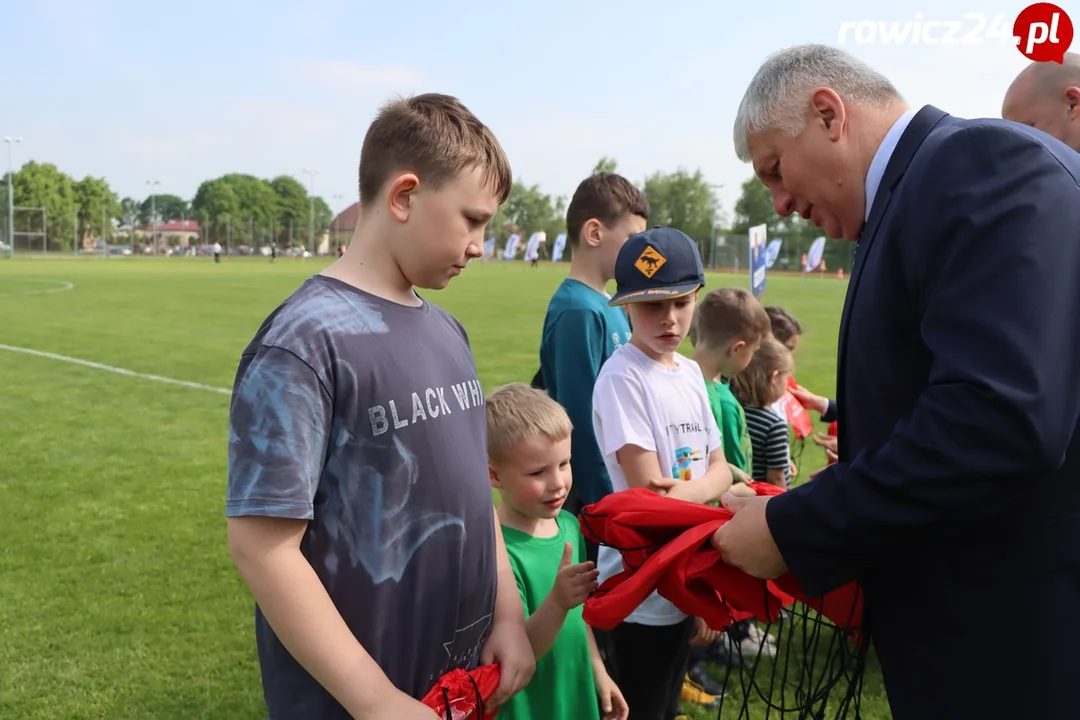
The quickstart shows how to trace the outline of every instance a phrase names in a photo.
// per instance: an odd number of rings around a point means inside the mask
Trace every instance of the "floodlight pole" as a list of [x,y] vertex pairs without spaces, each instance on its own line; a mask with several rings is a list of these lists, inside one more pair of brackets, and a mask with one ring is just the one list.
[[156,228],[157,224],[156,209],[156,194],[152,187],[161,185],[160,181],[156,180],[148,180],[146,185],[151,186],[151,201],[152,205],[151,218],[151,236],[153,251],[155,258],[158,252],[157,243]]
[[313,189],[314,177],[320,171],[305,169],[302,171],[309,176],[309,186],[308,190],[309,196],[309,240],[312,256],[317,256],[314,238],[314,200]]
[[13,166],[12,153],[14,144],[22,143],[22,137],[5,137],[3,141],[7,144],[8,164],[7,191],[8,201],[8,215],[7,230],[9,249],[9,259],[13,258],[14,254],[14,213],[13,190]]

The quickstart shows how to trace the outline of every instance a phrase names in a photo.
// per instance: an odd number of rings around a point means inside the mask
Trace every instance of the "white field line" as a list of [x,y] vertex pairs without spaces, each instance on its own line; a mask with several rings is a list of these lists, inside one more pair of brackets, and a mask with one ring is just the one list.
[[220,388],[194,382],[181,380],[150,374],[146,374],[104,364],[28,348],[0,344],[0,350],[19,353],[73,364],[126,376],[201,390],[227,395],[231,395],[231,389]]
[[38,290],[31,290],[7,292],[0,292],[0,297],[16,297],[47,294],[70,291],[75,288],[75,284],[67,281],[54,279],[36,278],[20,278],[18,279],[34,282],[59,283],[59,287],[50,288]]

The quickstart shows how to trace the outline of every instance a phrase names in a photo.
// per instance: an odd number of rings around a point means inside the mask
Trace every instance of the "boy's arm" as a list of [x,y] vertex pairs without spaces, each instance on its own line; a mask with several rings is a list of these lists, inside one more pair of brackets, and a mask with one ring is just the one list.
[[722,448],[718,448],[709,455],[709,465],[705,474],[692,480],[678,483],[668,491],[667,496],[673,498],[702,504],[719,501],[725,492],[732,486],[732,476]]
[[734,403],[721,401],[721,417],[717,421],[722,437],[724,453],[728,463],[741,468],[748,465],[741,443],[740,430],[742,422],[738,407]]
[[287,650],[354,718],[375,720],[385,716],[396,703],[408,704],[380,668],[355,638],[331,600],[314,570],[300,551],[300,543],[307,526],[307,521],[269,517],[233,517],[228,519],[228,544],[232,559],[270,625]]
[[536,660],[526,628],[523,605],[517,580],[510,561],[497,512],[493,507],[498,574],[497,588],[492,628],[481,655],[481,662],[485,664],[496,663],[500,664],[500,683],[490,701],[491,706],[501,705],[529,683],[535,670]]
[[314,494],[318,486],[330,424],[332,402],[314,369],[287,350],[261,347],[236,384],[230,409],[229,473],[227,499],[229,555],[269,623],[290,654],[355,718],[380,718],[393,711],[408,717],[424,717],[422,705],[397,690],[348,628],[313,569],[300,550],[300,542],[313,515]]
[[564,407],[572,423],[571,446],[573,450],[571,465],[579,491],[587,486],[592,490],[586,496],[593,494],[601,496],[611,492],[611,481],[595,436],[592,419],[593,405],[592,400],[595,383],[601,367],[606,339],[603,318],[596,312],[584,309],[563,311],[552,328],[554,346],[558,349],[551,357],[550,365],[546,370],[554,379],[553,398]]

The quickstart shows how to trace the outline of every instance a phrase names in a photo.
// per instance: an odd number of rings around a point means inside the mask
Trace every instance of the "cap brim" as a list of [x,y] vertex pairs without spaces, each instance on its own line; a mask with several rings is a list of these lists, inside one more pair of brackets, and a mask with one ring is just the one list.
[[692,282],[672,286],[631,291],[617,293],[609,302],[609,306],[617,306],[641,302],[649,302],[674,299],[688,295],[702,288],[704,284],[697,282]]

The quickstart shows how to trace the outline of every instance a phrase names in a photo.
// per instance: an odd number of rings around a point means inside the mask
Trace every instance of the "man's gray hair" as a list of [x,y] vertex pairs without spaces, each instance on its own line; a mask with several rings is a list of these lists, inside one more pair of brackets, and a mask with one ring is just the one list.
[[793,137],[798,136],[805,127],[811,91],[823,87],[832,88],[844,101],[875,108],[882,108],[903,99],[893,84],[885,77],[861,61],[838,49],[824,45],[808,44],[789,48],[770,55],[760,67],[747,88],[738,109],[734,125],[734,143],[737,156],[745,163],[751,160],[747,135],[768,130],[776,130]]

